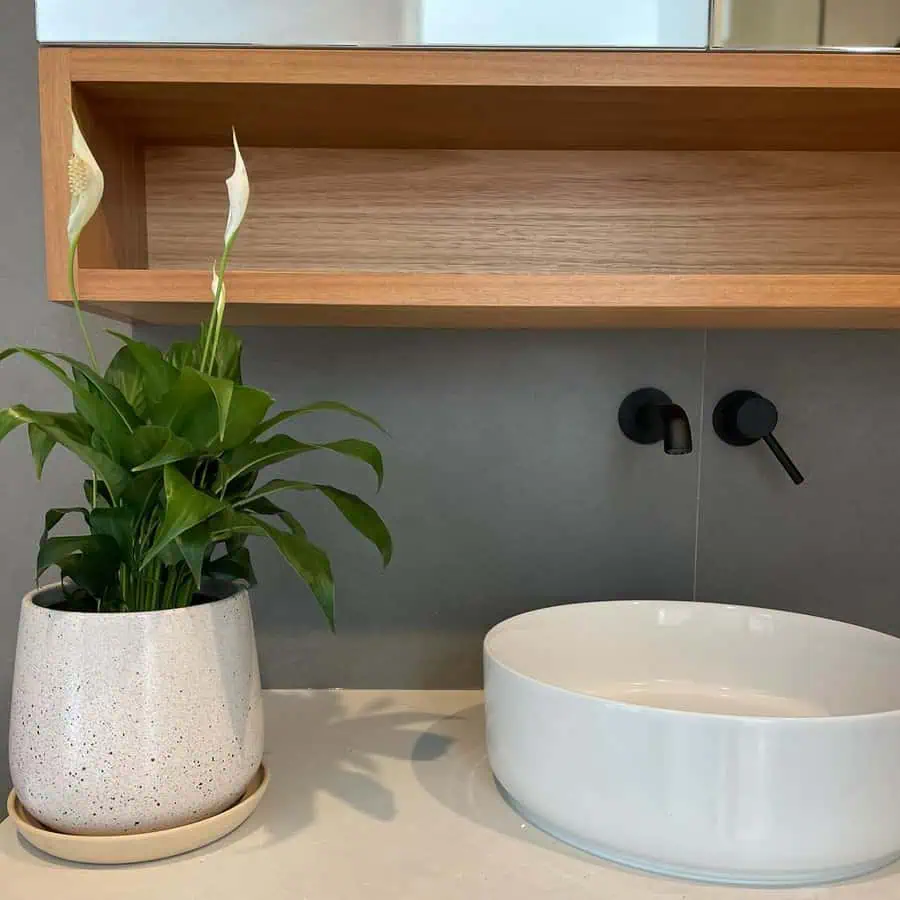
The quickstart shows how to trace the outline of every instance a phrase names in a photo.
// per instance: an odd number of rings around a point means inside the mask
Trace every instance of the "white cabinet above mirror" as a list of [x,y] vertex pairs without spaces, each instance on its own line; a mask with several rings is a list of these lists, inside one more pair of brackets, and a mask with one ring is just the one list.
[[708,42],[709,0],[472,0],[258,0],[253,4],[241,0],[118,0],[36,0],[38,41],[49,44],[220,44],[278,46],[345,46],[378,47],[417,46],[530,47],[634,47],[705,48]]

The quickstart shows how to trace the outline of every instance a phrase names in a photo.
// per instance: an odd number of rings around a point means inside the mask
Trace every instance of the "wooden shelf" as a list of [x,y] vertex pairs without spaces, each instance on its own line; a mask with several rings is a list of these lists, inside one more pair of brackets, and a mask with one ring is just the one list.
[[322,324],[457,327],[900,327],[900,61],[896,54],[633,51],[284,50],[254,49],[44,47],[40,52],[42,145],[49,294],[64,301],[69,107],[73,106],[107,178],[103,205],[81,240],[78,277],[84,304],[111,317],[154,323],[199,321],[207,313],[208,264],[219,251],[233,123],[245,152],[254,194],[229,273],[229,319],[239,324]]
[[[236,271],[229,276],[228,320],[233,324],[520,328],[629,327],[879,328],[900,326],[900,276],[806,275],[761,276],[749,275],[561,275],[325,273]],[[101,313],[144,323],[195,323],[208,317],[209,273],[202,271],[141,271],[85,269],[80,274],[82,294],[93,299],[84,305]]]
[[584,149],[613,148],[900,149],[900,62],[896,55],[804,54],[724,51],[312,50],[82,47],[65,50],[46,48],[43,53],[66,53],[72,84],[102,115],[120,123],[142,142],[171,144],[222,144],[222,134],[235,125],[245,141],[259,146]]

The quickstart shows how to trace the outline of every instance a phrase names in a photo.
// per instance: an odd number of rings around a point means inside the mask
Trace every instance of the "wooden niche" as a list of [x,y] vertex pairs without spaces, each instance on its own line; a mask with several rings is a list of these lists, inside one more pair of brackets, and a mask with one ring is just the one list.
[[207,314],[210,264],[220,251],[226,208],[224,178],[231,172],[230,128],[238,132],[252,184],[252,204],[231,260],[228,316],[233,323],[505,327],[683,326],[698,327],[890,327],[900,323],[900,60],[896,55],[703,52],[178,49],[43,48],[40,54],[49,292],[54,300],[65,300],[65,173],[71,104],[107,177],[102,211],[84,234],[77,277],[84,304],[115,318],[154,323],[198,321]]

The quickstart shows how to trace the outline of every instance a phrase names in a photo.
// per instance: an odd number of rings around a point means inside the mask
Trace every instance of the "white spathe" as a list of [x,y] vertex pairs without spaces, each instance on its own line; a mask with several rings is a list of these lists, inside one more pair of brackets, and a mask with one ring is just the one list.
[[786,612],[705,603],[612,601],[561,606],[517,616],[495,627],[485,639],[485,692],[488,755],[493,772],[515,807],[534,824],[565,841],[608,859],[664,874],[703,880],[770,886],[810,884],[850,878],[878,868],[900,855],[900,639],[847,624]]
[[229,209],[225,232],[224,241],[226,248],[230,246],[244,218],[249,202],[250,186],[245,165],[238,144],[235,131],[232,129],[233,142],[235,154],[235,164],[233,174],[225,180],[229,202]]
[[214,312],[212,318],[214,333],[213,337],[220,330],[224,315],[225,306],[227,301],[225,281],[221,281],[215,265],[213,263],[211,282],[211,293],[214,306]]
[[80,834],[114,834],[144,832],[182,825],[221,812],[239,798],[262,762],[263,722],[257,655],[248,592],[241,589],[222,599],[181,609],[127,613],[83,613],[54,609],[52,604],[62,598],[57,586],[30,593],[23,601],[20,619],[10,724],[10,768],[14,787],[24,807],[39,821],[58,831]]
[[97,211],[102,198],[104,187],[104,176],[83,135],[74,114],[71,114],[72,124],[72,152],[68,165],[68,171],[70,194],[70,209],[67,228],[68,243],[70,247],[76,244],[84,227]]

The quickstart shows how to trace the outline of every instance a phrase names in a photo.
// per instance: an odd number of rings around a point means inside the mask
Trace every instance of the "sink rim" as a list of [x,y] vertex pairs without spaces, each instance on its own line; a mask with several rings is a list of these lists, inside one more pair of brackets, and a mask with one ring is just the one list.
[[494,652],[492,646],[503,632],[526,619],[551,614],[558,610],[576,607],[639,607],[709,609],[766,614],[785,619],[807,620],[852,633],[861,633],[867,639],[895,645],[900,666],[900,638],[871,628],[811,614],[750,605],[681,600],[601,600],[559,604],[527,611],[508,618],[493,626],[486,634],[483,644],[484,655],[494,664],[515,676],[547,690],[584,698],[608,707],[637,711],[648,715],[757,724],[777,723],[785,727],[812,725],[839,727],[870,720],[877,721],[900,717],[900,702],[895,709],[866,712],[803,716],[751,715],[736,713],[699,711],[641,704],[608,697],[582,689],[566,687],[510,665]]

